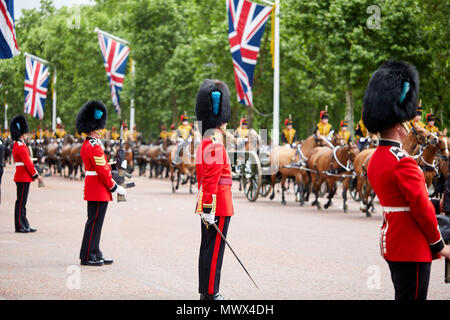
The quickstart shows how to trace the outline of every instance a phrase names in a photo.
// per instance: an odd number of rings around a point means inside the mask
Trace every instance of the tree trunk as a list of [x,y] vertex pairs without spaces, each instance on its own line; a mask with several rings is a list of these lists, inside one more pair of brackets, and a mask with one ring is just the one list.
[[352,89],[351,89],[349,84],[347,84],[346,96],[346,100],[345,119],[347,120],[348,124],[348,128],[350,132],[354,133],[354,99]]
[[175,126],[176,128],[179,121],[178,114],[178,110],[177,99],[176,94],[173,94],[172,97],[172,123],[176,125]]

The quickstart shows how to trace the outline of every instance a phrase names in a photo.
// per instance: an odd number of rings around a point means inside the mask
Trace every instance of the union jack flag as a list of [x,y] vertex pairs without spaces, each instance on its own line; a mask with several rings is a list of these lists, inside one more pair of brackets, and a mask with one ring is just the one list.
[[107,37],[99,32],[98,34],[99,42],[110,87],[113,104],[117,113],[120,114],[120,100],[119,91],[122,90],[128,57],[130,50],[127,46]]
[[16,37],[14,25],[14,4],[13,0],[0,0],[0,59],[5,59],[14,57],[20,53],[17,42]]
[[46,98],[49,79],[49,69],[46,65],[31,58],[27,56],[26,59],[26,68],[24,88],[25,90],[25,94],[24,113],[29,114],[36,118],[42,120],[44,116],[44,110]]
[[265,25],[272,11],[272,7],[260,5],[247,0],[226,0],[229,28],[229,34],[228,34],[232,57],[234,68],[235,83],[239,102],[245,105],[253,105],[252,87],[254,71],[257,61],[261,39],[264,32]]

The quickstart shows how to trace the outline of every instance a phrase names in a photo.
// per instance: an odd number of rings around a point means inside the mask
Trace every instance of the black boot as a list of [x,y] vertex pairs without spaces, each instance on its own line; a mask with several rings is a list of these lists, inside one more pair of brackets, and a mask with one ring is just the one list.
[[200,294],[200,300],[228,300],[228,299],[224,297],[219,293],[215,293],[217,294]]

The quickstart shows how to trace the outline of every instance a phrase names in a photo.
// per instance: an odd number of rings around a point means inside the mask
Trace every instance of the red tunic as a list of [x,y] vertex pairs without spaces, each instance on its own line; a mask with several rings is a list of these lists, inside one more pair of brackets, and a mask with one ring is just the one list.
[[232,216],[234,212],[232,200],[231,181],[232,183],[230,160],[223,144],[218,137],[212,137],[204,138],[196,153],[196,171],[199,190],[197,196],[196,213],[201,214],[202,212],[207,213],[213,213],[217,216]]
[[86,177],[84,183],[84,200],[91,201],[112,201],[112,196],[111,192],[114,192],[117,186],[112,177],[111,170],[106,157],[99,141],[90,137],[87,137],[81,148],[80,154],[84,164]]
[[383,208],[383,222],[381,230],[380,249],[385,260],[396,261],[429,262],[440,256],[432,253],[440,252],[444,244],[438,226],[433,205],[429,199],[424,176],[417,164],[405,151],[401,149],[399,143],[391,140],[381,140],[379,146],[371,158],[368,168],[368,179]]
[[31,182],[38,177],[38,173],[31,160],[29,150],[25,143],[21,139],[14,142],[12,151],[15,164],[16,168],[14,179],[15,182]]

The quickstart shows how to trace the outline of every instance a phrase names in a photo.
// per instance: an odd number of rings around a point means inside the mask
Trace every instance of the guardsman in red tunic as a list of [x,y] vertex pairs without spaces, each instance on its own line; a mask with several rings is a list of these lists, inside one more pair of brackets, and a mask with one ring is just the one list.
[[383,210],[380,245],[381,253],[389,266],[394,287],[396,300],[424,300],[427,296],[431,265],[431,261],[441,256],[450,257],[450,247],[444,244],[439,230],[434,207],[429,198],[423,174],[414,160],[402,148],[402,141],[408,134],[409,127],[406,122],[415,117],[419,84],[419,77],[415,68],[404,62],[389,61],[384,64],[372,75],[365,93],[363,119],[365,125],[369,131],[380,133],[381,140],[368,165],[368,179],[379,200]]
[[23,139],[24,134],[29,132],[29,127],[26,118],[22,115],[17,115],[12,118],[10,125],[12,139],[14,140],[12,152],[16,168],[14,179],[17,187],[17,199],[15,205],[15,232],[22,233],[34,232],[38,230],[30,227],[29,223],[26,216],[26,207],[29,190],[31,182],[37,179],[42,182],[42,179],[39,175],[31,159],[29,150]]
[[197,196],[196,213],[201,215],[201,241],[199,259],[199,291],[201,300],[221,300],[225,299],[219,292],[219,288],[222,264],[225,247],[225,243],[212,225],[214,222],[226,238],[231,217],[234,213],[231,188],[232,182],[230,162],[223,141],[223,137],[226,127],[231,115],[229,90],[226,84],[218,80],[205,80],[198,92],[196,100],[196,116],[201,125],[201,130],[204,137],[196,152],[196,170],[199,190]]
[[112,191],[124,195],[126,194],[125,189],[115,183],[112,177],[111,170],[103,150],[100,138],[100,130],[106,127],[107,113],[106,106],[100,101],[88,101],[80,110],[76,119],[76,130],[81,133],[86,133],[87,137],[81,148],[80,154],[85,168],[84,197],[87,203],[88,218],[86,224],[80,252],[81,265],[96,266],[100,266],[113,263],[113,259],[104,258],[99,246],[102,227],[108,204],[112,199]]

